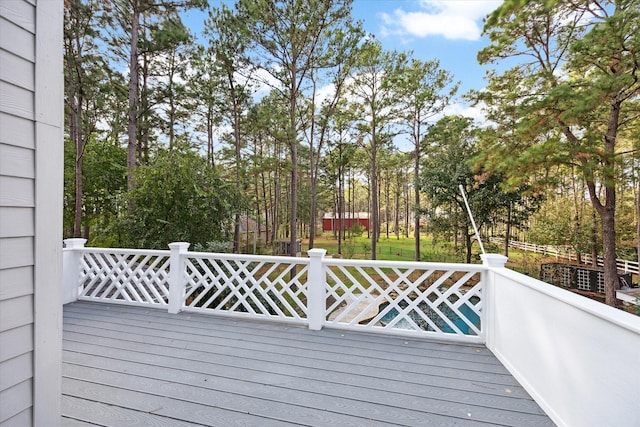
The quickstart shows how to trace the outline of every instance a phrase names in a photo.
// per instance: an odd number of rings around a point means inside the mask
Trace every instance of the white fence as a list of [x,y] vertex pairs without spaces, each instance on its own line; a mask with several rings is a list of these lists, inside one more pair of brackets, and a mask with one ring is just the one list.
[[309,258],[285,257],[189,252],[187,243],[171,243],[171,251],[120,249],[84,248],[84,239],[68,239],[65,250],[65,303],[76,299],[163,308],[172,313],[185,311],[274,320],[308,325],[312,329],[327,327],[367,331],[381,331],[392,334],[411,336],[437,336],[441,338],[472,342],[484,342],[483,294],[486,266],[476,265],[325,259],[325,250],[309,250]]
[[64,252],[64,302],[83,300],[139,305],[167,309],[171,312],[187,311],[300,323],[314,329],[329,327],[411,336],[484,343],[519,381],[558,426],[610,426],[627,427],[640,425],[637,395],[640,373],[637,362],[640,351],[640,318],[504,268],[506,257],[499,255],[483,255],[484,265],[473,265],[327,259],[321,249],[310,250],[308,258],[270,257],[189,252],[187,243],[173,243],[170,251],[84,248],[84,239],[68,239]]
[[[548,256],[553,256],[573,261],[577,261],[578,257],[576,252],[566,247],[559,247],[551,245],[540,245],[529,243],[510,240],[509,246],[516,249],[542,254]],[[618,270],[625,273],[640,274],[640,269],[638,261],[631,261],[620,259],[616,259]],[[581,259],[583,264],[593,265],[593,258],[591,254],[581,254]],[[504,238],[492,237],[488,240],[492,243],[504,245]],[[603,267],[603,257],[597,256],[597,266]]]
[[640,317],[619,310],[505,268],[493,269],[490,275],[487,304],[491,308],[487,328],[487,346],[526,389],[558,426],[640,426],[640,407],[638,403],[638,389],[640,382]]

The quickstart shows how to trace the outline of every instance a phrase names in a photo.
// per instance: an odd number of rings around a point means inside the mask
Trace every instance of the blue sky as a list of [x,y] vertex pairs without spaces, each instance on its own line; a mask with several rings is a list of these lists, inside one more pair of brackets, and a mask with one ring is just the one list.
[[489,42],[481,36],[482,19],[499,5],[502,1],[470,0],[354,0],[353,16],[363,21],[365,30],[376,35],[386,48],[408,51],[413,51],[414,57],[424,60],[438,59],[442,67],[452,72],[456,80],[461,81],[461,92],[482,88],[484,71],[476,61],[477,52]]
[[[355,19],[361,20],[366,31],[375,35],[382,43],[385,48],[406,51],[413,51],[415,57],[423,60],[438,59],[442,67],[452,72],[455,78],[461,82],[461,92],[482,88],[484,71],[476,62],[476,53],[487,44],[487,40],[481,36],[482,19],[500,4],[501,0],[353,0],[353,15]],[[197,34],[201,32],[206,13],[190,12],[185,21]],[[209,0],[214,6],[223,2],[233,4],[233,0]]]
[[[477,52],[488,44],[488,40],[481,36],[484,17],[500,5],[501,0],[353,0],[353,15],[356,20],[361,20],[366,31],[375,35],[387,50],[413,51],[413,57],[423,60],[439,60],[442,67],[452,73],[455,80],[460,82],[459,96],[472,89],[482,89],[485,85],[483,78],[486,68],[479,65],[476,60]],[[462,100],[458,100],[446,110],[448,114],[462,114],[483,122],[484,118],[479,109],[468,106]],[[197,34],[201,33],[206,13],[200,12],[188,12],[185,22]],[[222,2],[232,5],[234,0],[209,0],[214,7]]]

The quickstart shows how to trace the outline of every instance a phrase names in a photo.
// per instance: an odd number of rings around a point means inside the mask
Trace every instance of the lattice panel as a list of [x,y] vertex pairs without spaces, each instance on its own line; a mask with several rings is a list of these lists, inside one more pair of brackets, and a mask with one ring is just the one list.
[[170,258],[168,254],[145,254],[106,252],[87,252],[82,255],[80,266],[80,275],[81,291],[79,295],[79,299],[92,300],[109,300],[117,302],[135,303],[149,305],[167,305],[169,293],[168,286]]
[[461,271],[420,268],[385,268],[374,266],[351,266],[338,264],[327,266],[327,283],[330,304],[327,309],[327,323],[338,327],[343,326],[374,329],[383,329],[390,332],[408,332],[476,336],[481,335],[482,287],[480,271]]
[[256,315],[283,319],[302,320],[307,318],[307,284],[308,264],[306,260],[297,263],[288,261],[279,262],[270,258],[250,260],[213,257],[189,257],[186,261],[186,284],[185,307],[195,310],[212,310],[229,313]]

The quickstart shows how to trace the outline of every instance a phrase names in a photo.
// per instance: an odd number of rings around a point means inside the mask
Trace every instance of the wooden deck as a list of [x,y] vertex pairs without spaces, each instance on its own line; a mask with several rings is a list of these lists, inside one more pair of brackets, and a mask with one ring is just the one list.
[[314,426],[553,426],[552,422],[491,353],[484,347],[331,330],[311,331],[303,327],[264,322],[256,322],[186,313],[171,316],[166,311],[108,304],[76,302],[64,306],[62,425],[141,426]]

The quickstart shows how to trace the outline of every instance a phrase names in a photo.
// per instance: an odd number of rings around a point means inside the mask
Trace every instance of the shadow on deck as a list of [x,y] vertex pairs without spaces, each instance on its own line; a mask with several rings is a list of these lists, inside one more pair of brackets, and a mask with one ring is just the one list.
[[62,425],[144,426],[291,426],[550,426],[554,424],[486,347],[331,330],[311,331],[305,327],[186,313],[172,315],[163,310],[99,303],[75,302],[64,306]]

